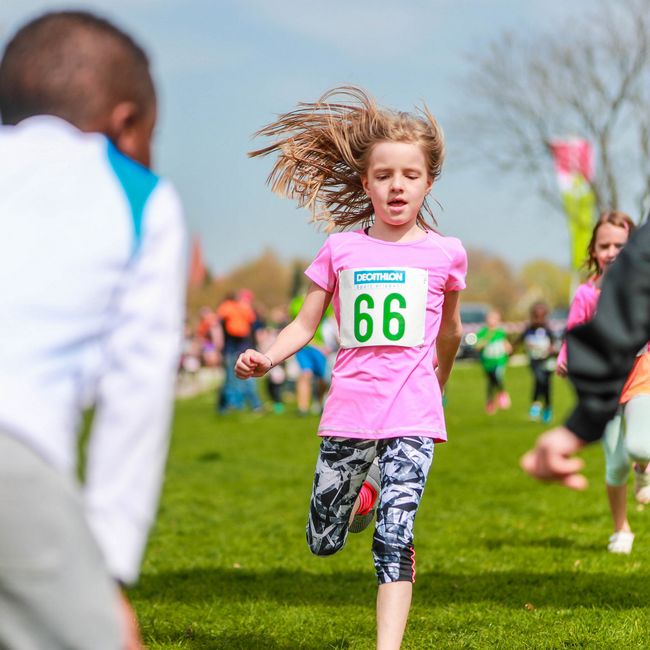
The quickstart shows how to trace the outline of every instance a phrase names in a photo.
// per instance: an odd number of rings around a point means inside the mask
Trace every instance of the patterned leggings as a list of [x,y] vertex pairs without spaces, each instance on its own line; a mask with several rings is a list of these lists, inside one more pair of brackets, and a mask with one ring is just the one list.
[[415,553],[413,543],[413,530],[415,517],[433,458],[434,444],[432,438],[418,437],[405,437],[380,440],[364,440],[323,437],[314,479],[307,530],[308,545],[314,554],[324,556],[334,554],[344,546],[348,533],[349,518],[357,496],[373,459],[377,456],[381,475],[381,487],[372,550],[379,584],[398,581],[415,581]]

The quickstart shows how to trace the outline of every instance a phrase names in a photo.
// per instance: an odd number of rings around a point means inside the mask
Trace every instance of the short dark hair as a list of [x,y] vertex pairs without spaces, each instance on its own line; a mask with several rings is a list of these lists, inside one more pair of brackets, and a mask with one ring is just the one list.
[[155,92],[146,53],[131,37],[108,21],[90,13],[78,11],[63,11],[44,14],[22,27],[9,42],[0,61],[0,115],[4,124],[16,124],[27,117],[43,114],[58,116],[81,128],[102,117],[120,101],[133,101],[144,111],[155,102]]

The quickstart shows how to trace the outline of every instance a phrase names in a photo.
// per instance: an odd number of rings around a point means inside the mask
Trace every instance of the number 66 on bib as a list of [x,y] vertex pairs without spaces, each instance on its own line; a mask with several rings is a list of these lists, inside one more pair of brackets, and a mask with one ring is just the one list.
[[395,267],[348,269],[339,272],[340,329],[341,347],[350,348],[369,346],[390,346],[411,347],[424,344],[424,337],[428,284],[428,273],[426,269]]

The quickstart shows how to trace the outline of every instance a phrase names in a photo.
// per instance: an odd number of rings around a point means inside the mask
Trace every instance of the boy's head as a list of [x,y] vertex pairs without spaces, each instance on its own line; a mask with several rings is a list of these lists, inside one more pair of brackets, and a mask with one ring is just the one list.
[[530,320],[532,324],[540,325],[545,323],[548,316],[549,311],[549,307],[544,301],[539,301],[532,304],[530,310]]
[[53,115],[64,119],[83,131],[105,133],[122,152],[149,167],[151,139],[156,117],[156,102],[155,91],[146,54],[129,36],[107,21],[89,13],[64,11],[45,14],[22,27],[9,42],[0,62],[0,113],[3,123],[12,125],[34,115]]
[[501,322],[501,315],[499,311],[494,308],[487,313],[486,318],[486,325],[490,328],[494,328],[498,326]]

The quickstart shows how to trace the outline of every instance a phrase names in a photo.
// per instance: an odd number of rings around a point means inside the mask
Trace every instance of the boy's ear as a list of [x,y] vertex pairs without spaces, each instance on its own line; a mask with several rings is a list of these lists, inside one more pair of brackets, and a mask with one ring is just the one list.
[[137,120],[139,112],[137,105],[133,102],[129,101],[123,101],[114,106],[110,114],[108,127],[109,133],[106,134],[115,142],[127,131],[131,129]]
[[140,106],[131,101],[124,101],[115,105],[110,114],[107,135],[119,151],[146,166],[150,165],[149,143],[150,133],[144,133],[147,128],[145,117]]

